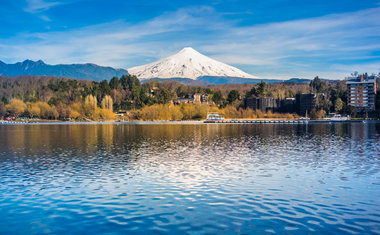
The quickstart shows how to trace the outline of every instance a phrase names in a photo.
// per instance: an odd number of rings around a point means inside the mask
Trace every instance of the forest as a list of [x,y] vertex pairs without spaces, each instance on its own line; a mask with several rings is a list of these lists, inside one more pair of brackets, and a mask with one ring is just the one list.
[[[312,93],[323,94],[318,101],[317,108],[314,112],[316,116],[331,112],[353,113],[353,111],[347,104],[347,88],[344,81],[323,81],[317,77],[309,83],[287,83],[267,84],[263,82],[256,85],[250,84],[232,85],[186,86],[174,81],[160,82],[153,80],[143,83],[134,76],[124,75],[119,78],[117,77],[99,82],[93,81],[41,76],[0,77],[0,117],[52,119],[50,120],[112,120],[116,118],[115,113],[123,112],[129,120],[179,120],[202,119],[206,117],[207,112],[214,111],[224,114],[226,118],[262,118],[267,117],[296,118],[295,114],[279,113],[262,113],[258,110],[254,111],[246,108],[245,101],[248,97],[272,97],[276,99],[294,98],[297,93]],[[174,106],[173,101],[183,98],[191,98],[196,93],[208,95],[209,99],[208,103],[182,103]]]

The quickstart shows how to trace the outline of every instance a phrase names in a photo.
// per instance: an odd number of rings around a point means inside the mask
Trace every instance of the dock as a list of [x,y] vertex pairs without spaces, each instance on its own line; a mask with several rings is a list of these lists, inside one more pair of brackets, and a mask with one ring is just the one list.
[[361,120],[349,120],[341,121],[321,120],[205,120],[204,123],[226,124],[270,124],[268,123],[277,124],[304,124],[325,123],[363,123],[363,121]]

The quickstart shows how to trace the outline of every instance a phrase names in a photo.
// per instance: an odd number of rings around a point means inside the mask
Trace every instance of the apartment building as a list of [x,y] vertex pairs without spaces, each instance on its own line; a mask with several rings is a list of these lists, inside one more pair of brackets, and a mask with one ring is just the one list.
[[376,86],[376,76],[365,76],[361,75],[360,77],[354,78],[350,78],[346,81],[348,88],[348,104],[351,106],[356,107],[357,111],[374,111],[375,109]]

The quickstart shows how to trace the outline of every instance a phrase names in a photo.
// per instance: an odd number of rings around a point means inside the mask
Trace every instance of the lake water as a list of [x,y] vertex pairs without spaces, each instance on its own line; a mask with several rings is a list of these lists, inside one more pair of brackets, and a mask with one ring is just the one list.
[[10,234],[52,233],[56,234],[79,233],[83,234],[110,233],[138,234],[142,233],[177,234],[212,234],[305,233],[333,234],[350,233],[380,233],[380,122],[344,124],[253,124],[165,125],[0,125],[0,234]]

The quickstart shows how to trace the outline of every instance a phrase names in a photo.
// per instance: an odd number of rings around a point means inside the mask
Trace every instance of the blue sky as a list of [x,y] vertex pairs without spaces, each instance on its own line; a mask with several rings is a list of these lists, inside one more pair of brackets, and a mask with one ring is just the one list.
[[179,1],[159,0],[120,1],[112,0],[0,0],[0,60],[9,63],[31,59],[36,60],[41,59],[49,64],[70,63],[95,63],[100,65],[127,68],[155,61],[179,51],[184,47],[189,46],[208,56],[241,69],[258,77],[286,79],[292,77],[312,78],[316,76],[333,79],[342,79],[354,71],[373,73],[378,73],[380,66],[380,0],[306,0],[250,0],[246,1],[230,0],[216,0],[212,1],[186,0]]

